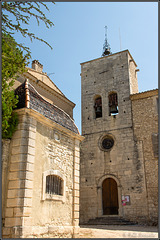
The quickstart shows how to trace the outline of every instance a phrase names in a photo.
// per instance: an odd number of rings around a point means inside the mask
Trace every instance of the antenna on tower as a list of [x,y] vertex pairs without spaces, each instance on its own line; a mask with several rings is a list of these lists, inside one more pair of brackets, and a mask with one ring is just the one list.
[[111,49],[107,39],[107,26],[105,26],[105,41],[103,46],[103,50],[102,57],[106,56],[107,55],[111,54]]

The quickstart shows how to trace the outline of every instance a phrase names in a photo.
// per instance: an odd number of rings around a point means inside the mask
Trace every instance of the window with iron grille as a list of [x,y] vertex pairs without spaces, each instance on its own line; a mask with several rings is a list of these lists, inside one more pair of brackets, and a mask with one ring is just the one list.
[[95,100],[95,106],[94,104],[95,112],[95,117],[97,118],[101,118],[102,116],[102,101],[101,97],[97,97]]
[[46,177],[46,193],[49,194],[59,195],[63,195],[63,188],[62,190],[63,181],[59,176],[53,175],[49,175],[47,176]]
[[114,92],[114,93],[109,94],[108,99],[109,97],[109,115],[114,115],[118,114],[118,98],[117,93]]

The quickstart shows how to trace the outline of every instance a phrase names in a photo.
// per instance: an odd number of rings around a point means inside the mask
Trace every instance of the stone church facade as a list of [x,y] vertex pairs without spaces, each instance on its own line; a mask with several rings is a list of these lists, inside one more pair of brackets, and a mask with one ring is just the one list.
[[80,160],[79,145],[83,138],[80,134],[73,120],[73,109],[75,104],[68,100],[64,95],[49,78],[46,73],[43,73],[43,66],[37,61],[33,61],[32,68],[28,68],[26,72],[15,83],[15,92],[19,97],[19,102],[15,111],[18,115],[19,119],[18,127],[11,140],[3,140],[2,167],[2,199],[3,238],[14,238],[69,237],[73,237],[79,225],[79,166]]
[[141,93],[138,92],[137,72],[137,65],[128,50],[126,50],[81,64],[82,94],[82,137],[73,120],[73,110],[75,106],[57,87],[43,71],[43,66],[36,60],[32,62],[32,68],[28,68],[26,72],[17,79],[14,86],[15,92],[19,97],[19,101],[16,111],[19,118],[18,127],[11,140],[2,140],[2,212],[3,238],[51,238],[58,237],[69,238],[78,236],[79,228],[79,223],[86,223],[91,219],[108,216],[118,216],[132,221],[156,224],[158,217],[158,111],[158,90],[153,90]]
[[136,63],[128,50],[124,51],[86,62],[81,64],[82,94],[82,134],[85,138],[81,145],[80,186],[80,223],[86,223],[91,219],[106,217],[120,217],[132,221],[140,223],[156,224],[158,220],[158,89],[140,93],[138,91],[137,71],[138,71]]

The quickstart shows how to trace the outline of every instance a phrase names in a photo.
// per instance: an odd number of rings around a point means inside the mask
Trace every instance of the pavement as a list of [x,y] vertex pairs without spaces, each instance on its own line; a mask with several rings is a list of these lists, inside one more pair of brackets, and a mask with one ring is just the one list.
[[76,235],[76,238],[157,238],[158,240],[158,227],[153,226],[149,226],[131,225],[124,226],[116,225],[81,225],[79,231],[78,235]]

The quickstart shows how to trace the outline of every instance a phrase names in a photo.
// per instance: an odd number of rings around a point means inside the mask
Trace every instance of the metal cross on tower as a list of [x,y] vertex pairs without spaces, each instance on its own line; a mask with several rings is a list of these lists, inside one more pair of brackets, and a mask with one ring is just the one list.
[[111,54],[111,49],[109,44],[107,40],[107,26],[105,26],[105,41],[103,46],[103,50],[102,57],[106,56],[107,55]]

